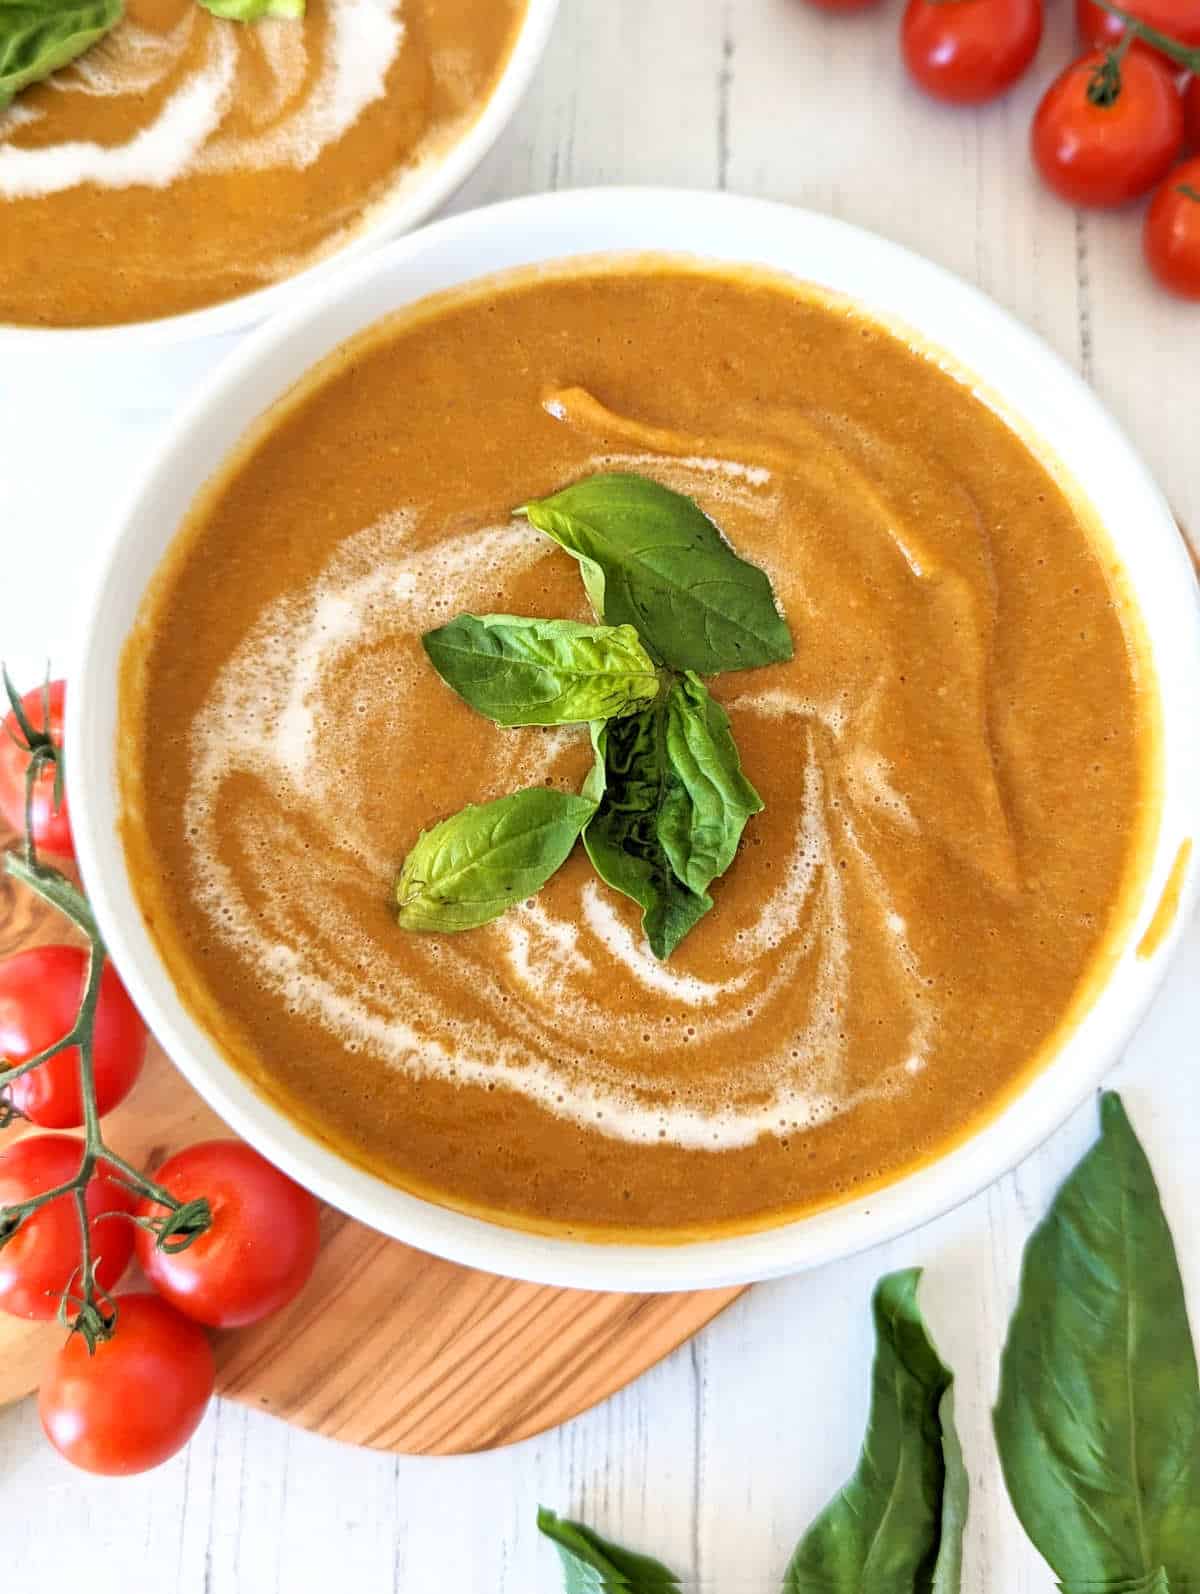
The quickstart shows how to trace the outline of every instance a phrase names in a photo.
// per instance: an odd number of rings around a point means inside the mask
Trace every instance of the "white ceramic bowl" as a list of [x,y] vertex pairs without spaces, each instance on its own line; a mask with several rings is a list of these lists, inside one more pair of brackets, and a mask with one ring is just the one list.
[[393,198],[382,201],[344,245],[302,270],[264,288],[190,312],[148,321],[82,328],[25,327],[0,322],[0,357],[7,353],[98,352],[113,348],[160,347],[236,331],[260,322],[337,275],[343,265],[424,222],[454,195],[498,140],[527,90],[547,46],[560,0],[527,0],[527,11],[506,66],[477,119],[442,158],[432,161],[419,177],[399,188]]
[[[178,1067],[230,1125],[318,1195],[372,1226],[423,1249],[494,1272],[557,1284],[616,1290],[664,1290],[757,1280],[836,1258],[909,1230],[965,1199],[1020,1161],[1080,1103],[1114,1061],[1154,994],[1196,889],[1194,865],[1172,930],[1149,960],[1134,955],[1180,845],[1200,816],[1200,614],[1193,573],[1166,502],[1120,430],[1080,379],[1036,338],[973,288],[898,247],[831,219],[771,204],[716,195],[652,190],[595,190],[523,199],[443,221],[343,270],[250,338],[223,364],[169,433],[126,507],[92,593],[79,677],[68,696],[69,790],[78,855],[96,914],[132,995]],[[886,1188],[817,1215],[760,1233],[668,1247],[588,1243],[536,1236],[442,1209],[390,1186],[317,1143],[252,1089],[184,1010],[141,922],[116,832],[115,726],[118,657],[146,584],[190,502],[250,423],[326,352],[390,311],[428,294],[494,271],[579,254],[650,249],[765,265],[836,289],[947,350],[1046,443],[1103,515],[1145,619],[1162,694],[1166,792],[1159,833],[1138,913],[1111,978],[1057,1054],[1001,1115],[950,1154]]]

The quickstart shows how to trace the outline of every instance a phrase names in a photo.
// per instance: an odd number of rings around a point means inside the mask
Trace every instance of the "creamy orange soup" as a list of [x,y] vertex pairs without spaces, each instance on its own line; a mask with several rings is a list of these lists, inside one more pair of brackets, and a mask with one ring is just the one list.
[[309,0],[306,18],[243,24],[215,17],[193,0],[127,0],[125,15],[112,32],[69,67],[17,96],[0,119],[0,322],[51,326],[78,326],[152,319],[195,309],[250,292],[287,276],[350,237],[371,211],[445,155],[478,116],[506,62],[526,7],[525,0]]
[[[309,1129],[397,1184],[451,1205],[537,1228],[664,1237],[773,1223],[899,1176],[973,1130],[1038,1068],[1086,1002],[1121,940],[1157,809],[1156,696],[1111,552],[1045,462],[962,380],[853,308],[780,280],[643,260],[520,277],[418,307],[347,346],[267,418],[193,508],[126,645],[123,687],[124,840],[146,918],[186,1003],[240,1070]],[[765,800],[706,916],[665,963],[646,947],[635,905],[599,881],[581,848],[538,895],[482,929],[442,936],[402,932],[394,920],[395,873],[422,829],[469,804],[537,783],[577,789],[591,761],[583,728],[501,730],[468,707],[431,669],[419,638],[461,611],[590,618],[575,562],[510,510],[609,468],[646,474],[695,498],[741,554],[766,569],[796,644],[791,661],[713,678],[751,779]]]

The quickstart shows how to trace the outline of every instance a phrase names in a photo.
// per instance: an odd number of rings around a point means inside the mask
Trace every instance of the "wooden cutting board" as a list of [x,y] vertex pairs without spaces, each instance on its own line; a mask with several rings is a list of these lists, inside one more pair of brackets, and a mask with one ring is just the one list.
[[[414,1454],[466,1453],[503,1446],[561,1424],[624,1386],[694,1334],[742,1292],[738,1289],[653,1296],[590,1293],[528,1285],[460,1267],[400,1245],[326,1208],[323,1217],[324,1245],[311,1283],[291,1308],[256,1328],[216,1336],[219,1392],[317,1433],[377,1449]],[[113,1149],[151,1169],[172,1151],[198,1139],[230,1133],[153,1044],[145,1072],[129,1101],[104,1122]],[[0,1406],[35,1391],[43,1363],[62,1339],[57,1324],[27,1324],[0,1314]],[[0,957],[42,942],[70,939],[69,925],[0,872]],[[0,833],[0,847],[11,844],[13,837]]]

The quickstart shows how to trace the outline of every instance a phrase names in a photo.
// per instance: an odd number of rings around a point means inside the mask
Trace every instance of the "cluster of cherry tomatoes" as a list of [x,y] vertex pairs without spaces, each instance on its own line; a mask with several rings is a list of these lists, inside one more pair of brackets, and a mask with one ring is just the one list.
[[[213,1394],[216,1366],[205,1328],[238,1328],[258,1321],[289,1304],[310,1277],[319,1247],[319,1210],[314,1198],[240,1141],[216,1140],[191,1146],[168,1159],[153,1180],[180,1203],[206,1198],[212,1225],[182,1251],[159,1247],[154,1226],[163,1205],[136,1193],[113,1166],[98,1162],[84,1193],[96,1288],[117,1310],[114,1332],[90,1350],[84,1334],[72,1334],[50,1362],[38,1396],[47,1438],[69,1461],[91,1472],[114,1475],[142,1472],[168,1459],[190,1439]],[[84,1125],[78,1048],[70,1046],[4,1088],[4,1065],[13,1069],[72,1032],[84,990],[89,956],[77,947],[57,944],[19,953],[0,962],[0,1108],[49,1133],[25,1134],[0,1155],[0,1213],[69,1183],[82,1169],[83,1142],[65,1131]],[[66,1193],[37,1208],[0,1247],[0,1310],[24,1319],[51,1319],[78,1282],[83,1250],[81,1219],[73,1193]],[[93,1084],[100,1116],[120,1105],[136,1083],[147,1052],[147,1030],[111,964],[104,965],[92,1030]],[[11,713],[0,728],[0,812],[13,828],[24,830],[27,755]],[[69,813],[53,801],[54,770],[46,768],[34,783],[30,830],[38,851],[73,858]],[[61,746],[64,690],[61,680],[48,689],[49,725],[41,688],[21,700],[26,718]],[[113,1295],[135,1254],[150,1289]]]
[[[1048,187],[1075,207],[1113,208],[1154,193],[1144,224],[1144,251],[1151,270],[1162,284],[1181,296],[1200,300],[1200,0],[1122,0],[1122,9],[1162,38],[1131,37],[1123,19],[1094,0],[1076,0],[1078,28],[1085,51],[1047,88],[1034,117],[1031,139],[1033,161]],[[1042,37],[1045,0],[908,0],[901,28],[901,54],[912,77],[930,96],[955,104],[980,104],[1003,94],[1021,78],[1033,62]],[[841,12],[862,11],[879,0],[812,0],[823,9]]]

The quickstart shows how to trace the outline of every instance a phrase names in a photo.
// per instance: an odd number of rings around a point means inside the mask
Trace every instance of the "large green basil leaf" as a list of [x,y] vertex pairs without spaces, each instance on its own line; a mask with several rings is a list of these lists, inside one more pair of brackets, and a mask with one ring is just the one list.
[[602,720],[636,711],[654,700],[659,686],[657,671],[632,626],[590,626],[564,620],[548,620],[502,615],[463,615],[422,638],[428,656],[442,678],[475,709],[504,726],[547,725]]
[[790,659],[793,649],[789,628],[777,610],[766,573],[741,559],[695,502],[649,479],[631,474],[600,474],[584,480],[548,498],[526,504],[517,510],[579,560],[587,592],[598,616],[610,625],[633,624],[650,650],[671,667],[708,674]]
[[270,17],[297,19],[305,17],[306,0],[199,0],[200,4],[213,15],[226,19],[242,22],[251,22]]
[[472,805],[423,833],[406,858],[396,886],[399,925],[414,931],[453,932],[479,927],[539,890],[566,859],[596,805],[589,798],[544,788],[529,788],[481,805]]
[[857,1471],[809,1529],[795,1551],[784,1578],[786,1594],[959,1594],[963,1534],[967,1511],[967,1480],[954,1428],[950,1400],[953,1379],[929,1339],[916,1297],[920,1270],[908,1270],[883,1277],[876,1290],[873,1304],[877,1341],[867,1433]]
[[606,1540],[583,1524],[561,1518],[545,1508],[539,1508],[538,1529],[554,1542],[563,1563],[565,1594],[653,1594],[681,1587],[679,1579],[658,1561],[625,1549]]
[[654,955],[664,960],[712,905],[710,896],[694,892],[676,877],[659,832],[659,817],[672,783],[665,736],[666,708],[662,698],[648,710],[591,726],[597,762],[584,787],[584,794],[599,804],[584,831],[584,844],[595,869],[608,884],[637,902],[643,911],[643,928]]
[[1162,1572],[1174,1594],[1200,1589],[1200,1382],[1175,1250],[1150,1167],[1118,1096],[1106,1093],[1101,1102],[1102,1137],[1070,1175],[1025,1250],[1020,1293],[1003,1356],[995,1429],[1008,1491],[1027,1533],[1068,1591],[1098,1584],[1114,1589],[1151,1589]]
[[9,104],[18,92],[70,63],[108,33],[123,15],[123,0],[0,0],[0,110]]
[[694,673],[690,672],[670,690],[666,700],[665,746],[670,776],[658,817],[658,834],[676,877],[698,895],[703,896],[713,879],[723,875],[731,864],[748,818],[764,808],[759,794],[743,774],[726,713]]

